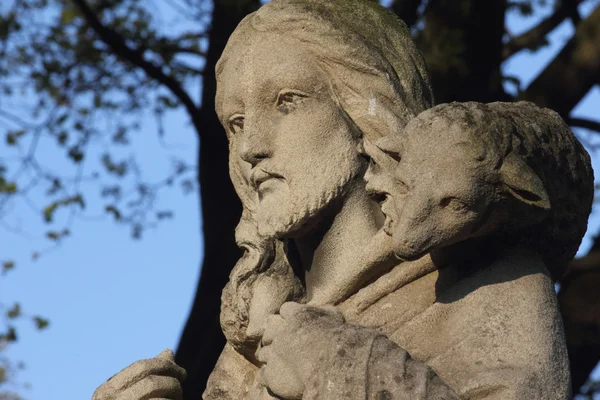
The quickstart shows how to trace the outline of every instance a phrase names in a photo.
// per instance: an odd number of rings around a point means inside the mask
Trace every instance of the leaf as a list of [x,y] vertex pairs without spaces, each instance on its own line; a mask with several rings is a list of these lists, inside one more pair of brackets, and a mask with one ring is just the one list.
[[49,320],[46,319],[39,316],[32,317],[37,329],[40,330],[46,329],[49,325]]
[[66,113],[64,114],[63,114],[59,117],[57,119],[55,123],[58,125],[59,125],[65,122],[68,117],[68,114]]
[[17,341],[17,337],[16,330],[13,326],[9,326],[8,329],[8,331],[4,334],[0,335],[0,340],[4,340],[8,342],[13,342]]
[[181,186],[184,194],[189,194],[195,191],[196,182],[192,179],[186,179],[181,182]]
[[70,158],[76,163],[78,163],[82,161],[84,157],[84,155],[79,147],[80,146],[74,146],[69,149],[68,154],[69,158]]
[[52,222],[54,213],[60,204],[58,202],[54,202],[49,205],[43,209],[43,214],[44,220],[47,224],[48,223]]
[[2,265],[2,270],[3,274],[4,274],[13,269],[14,269],[15,265],[14,261],[5,261]]
[[156,214],[157,219],[160,220],[168,219],[172,219],[174,215],[172,211],[158,211]]
[[127,172],[128,168],[127,162],[125,161],[118,162],[114,162],[108,153],[104,153],[101,159],[104,166],[108,172],[119,177],[123,177]]
[[104,197],[114,197],[115,199],[119,199],[121,194],[121,190],[120,186],[116,185],[112,185],[114,186],[106,186],[102,188],[101,192],[101,196]]
[[48,190],[46,192],[47,195],[53,195],[57,193],[62,187],[62,185],[61,181],[57,178],[53,178],[52,180],[52,184]]
[[59,145],[64,146],[66,143],[68,139],[68,135],[67,131],[61,131],[57,136],[57,140],[59,144]]
[[58,241],[67,236],[70,234],[70,231],[66,229],[61,232],[51,231],[50,231],[46,233],[47,238],[53,241]]
[[113,205],[109,205],[105,207],[105,211],[110,214],[112,214],[115,220],[118,221],[121,219],[121,214],[119,210],[114,206]]
[[9,319],[14,319],[19,317],[20,315],[21,317],[21,307],[19,303],[15,303],[13,307],[12,308],[8,310],[6,314]]
[[16,131],[12,131],[7,133],[6,137],[6,141],[7,145],[12,146],[16,145],[19,138],[25,134],[27,132],[24,130],[20,130]]
[[85,207],[85,203],[83,198],[81,194],[77,194],[77,195],[67,199],[65,205],[74,204],[72,203],[78,204],[83,210]]
[[130,143],[127,137],[127,130],[126,128],[121,126],[117,130],[117,132],[113,135],[112,139],[115,144],[125,145]]
[[85,207],[85,202],[81,194],[77,194],[77,195],[66,198],[62,200],[52,202],[42,210],[44,221],[48,223],[52,222],[55,212],[58,208],[75,204],[79,205],[83,210]]
[[141,239],[141,238],[143,231],[143,226],[139,223],[135,223],[132,227],[132,237],[135,239]]
[[60,239],[60,234],[56,232],[50,231],[51,232],[47,232],[46,235],[50,240],[57,241]]
[[17,186],[16,182],[6,182],[2,179],[0,177],[0,193],[11,194],[13,194],[17,192]]

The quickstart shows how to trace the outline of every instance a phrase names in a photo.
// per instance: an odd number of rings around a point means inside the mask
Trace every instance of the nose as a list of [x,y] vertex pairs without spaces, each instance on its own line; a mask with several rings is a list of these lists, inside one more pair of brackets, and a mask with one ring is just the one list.
[[253,168],[261,161],[272,156],[272,154],[267,136],[267,135],[252,124],[248,124],[248,120],[246,120],[243,133],[239,136],[238,149],[238,153],[241,159],[250,164]]

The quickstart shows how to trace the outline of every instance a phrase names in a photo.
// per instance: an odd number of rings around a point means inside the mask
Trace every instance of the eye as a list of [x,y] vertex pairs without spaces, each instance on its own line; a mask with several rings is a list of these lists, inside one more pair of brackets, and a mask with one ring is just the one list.
[[399,138],[393,135],[389,135],[379,139],[376,143],[376,147],[382,152],[395,161],[400,162],[402,157],[401,155],[402,149],[402,145]]
[[240,115],[235,115],[229,119],[229,129],[231,133],[235,135],[241,132],[243,132],[244,124],[244,117]]
[[278,95],[276,104],[277,108],[286,113],[293,109],[294,107],[308,97],[307,94],[296,91],[282,90]]
[[385,154],[391,158],[395,161],[399,163],[400,162],[402,157],[401,156],[400,151],[385,150]]
[[448,208],[453,211],[458,212],[460,212],[468,210],[469,208],[468,204],[454,197],[444,197],[440,202],[440,206],[444,208]]

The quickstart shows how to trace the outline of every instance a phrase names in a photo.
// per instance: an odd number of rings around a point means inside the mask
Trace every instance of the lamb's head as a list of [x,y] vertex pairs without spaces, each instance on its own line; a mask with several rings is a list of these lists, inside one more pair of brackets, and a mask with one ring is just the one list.
[[511,132],[495,132],[489,131],[511,129],[510,124],[490,124],[490,116],[470,103],[468,113],[461,104],[439,106],[424,112],[410,122],[401,134],[388,136],[380,140],[373,146],[366,146],[367,153],[371,153],[376,163],[382,152],[397,161],[394,170],[373,163],[367,173],[367,189],[379,196],[386,219],[384,230],[393,237],[394,252],[400,259],[410,260],[469,239],[493,234],[510,226],[512,231],[541,222],[550,210],[550,199],[540,178],[521,158],[511,151]]

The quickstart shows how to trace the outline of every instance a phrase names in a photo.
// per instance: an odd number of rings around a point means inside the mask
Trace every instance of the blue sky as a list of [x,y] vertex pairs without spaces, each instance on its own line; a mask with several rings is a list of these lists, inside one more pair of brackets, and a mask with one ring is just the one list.
[[[29,236],[16,235],[0,229],[0,260],[7,254],[19,261],[16,269],[0,279],[0,300],[6,305],[18,300],[25,311],[46,316],[51,320],[50,328],[38,333],[27,320],[18,324],[20,339],[4,355],[24,361],[27,367],[17,377],[18,383],[31,383],[31,388],[15,387],[28,400],[77,400],[90,398],[94,388],[110,376],[137,359],[152,357],[166,348],[175,348],[191,305],[198,277],[202,253],[200,230],[199,200],[196,194],[184,195],[181,190],[174,188],[160,192],[157,208],[170,208],[176,211],[174,219],[165,221],[156,229],[146,231],[141,241],[131,241],[129,228],[117,225],[108,219],[96,222],[76,221],[72,229],[73,235],[58,249],[46,252],[36,261],[31,260],[31,252],[47,249],[49,245],[42,233],[46,230],[41,217],[33,214],[23,205],[16,207],[11,223],[20,225]],[[140,132],[132,140],[144,176],[151,181],[161,179],[170,165],[170,156],[175,155],[194,165],[198,143],[184,113],[174,113],[167,118],[165,140],[169,145],[167,150],[157,135],[153,118],[145,118]],[[506,72],[519,76],[526,86],[559,50],[574,30],[568,21],[551,35],[551,46],[535,54],[524,52],[510,60],[505,66]],[[572,113],[577,117],[600,118],[600,88],[595,87]],[[536,18],[513,17],[507,22],[512,33],[518,33],[536,22]],[[41,150],[40,157],[49,165],[62,165],[64,157],[53,152]],[[600,218],[594,217],[590,223],[590,233],[600,230]],[[599,1],[587,2],[582,11],[586,16]],[[8,155],[2,141],[0,145],[0,159]],[[41,149],[52,149],[51,143],[41,143]],[[585,250],[590,244],[589,235],[581,248]],[[578,129],[577,134],[589,136],[587,132]],[[598,167],[599,157],[594,157],[594,166]],[[538,17],[549,10],[540,10]]]

